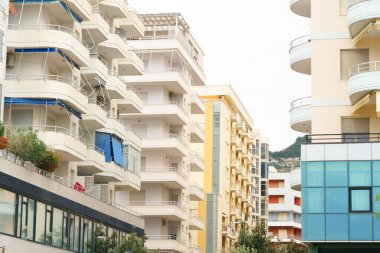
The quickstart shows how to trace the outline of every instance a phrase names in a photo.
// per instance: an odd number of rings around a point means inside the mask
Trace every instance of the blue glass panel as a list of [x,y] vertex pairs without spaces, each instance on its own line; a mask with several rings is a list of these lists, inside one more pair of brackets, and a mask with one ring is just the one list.
[[306,225],[306,230],[303,230],[303,233],[306,233],[305,237],[309,240],[325,240],[325,216],[320,214],[308,214],[306,218],[306,222],[307,226]]
[[348,189],[346,188],[326,188],[326,213],[348,213]]
[[97,132],[96,133],[95,143],[97,147],[104,151],[105,158],[105,162],[111,162],[112,158],[111,157],[111,134],[107,133]]
[[326,162],[325,165],[326,175],[325,183],[326,181],[326,186],[347,186],[348,184],[348,172],[347,174],[348,169],[348,165],[347,161],[336,161],[332,162]]
[[376,202],[375,199],[376,201],[376,195],[380,194],[380,187],[373,187],[372,190],[373,191],[372,196],[372,200],[373,212],[375,213],[380,212],[380,202]]
[[301,211],[302,213],[306,213],[307,209],[307,188],[302,188],[301,191],[301,200],[302,198],[301,205]]
[[301,185],[302,187],[306,187],[307,185],[307,180],[306,182],[307,176],[307,162],[301,162]]
[[372,185],[375,186],[380,186],[380,161],[373,161],[372,164],[372,168],[373,178]]
[[324,213],[324,189],[322,188],[308,188],[307,191],[307,199],[306,197],[307,205],[307,213]]
[[371,202],[370,190],[368,189],[353,190],[355,189],[351,190],[351,211],[370,211],[370,200]]
[[380,219],[377,219],[375,215],[373,215],[373,234],[374,240],[380,240]]
[[309,216],[303,213],[301,217],[302,221],[301,226],[303,232],[302,235],[302,240],[306,241],[307,239],[308,241],[307,235],[305,231],[307,231],[307,216]]
[[371,162],[369,161],[350,161],[349,164],[349,185],[352,186],[370,186],[371,184]]
[[324,186],[324,162],[308,162],[307,165],[307,187],[315,187]]
[[350,230],[350,240],[372,240],[372,214],[350,214],[350,226],[349,224]]
[[344,240],[348,240],[349,236],[348,221],[348,214],[329,214],[327,215],[326,216],[326,240],[329,241]]

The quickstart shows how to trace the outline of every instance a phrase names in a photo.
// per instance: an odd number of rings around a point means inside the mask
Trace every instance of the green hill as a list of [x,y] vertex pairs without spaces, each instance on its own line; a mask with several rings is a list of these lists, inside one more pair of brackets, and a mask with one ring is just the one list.
[[272,152],[270,152],[270,157],[271,157],[276,160],[280,160],[284,158],[293,158],[300,157],[301,153],[301,144],[304,144],[305,142],[305,136],[301,137],[298,137],[293,144],[292,144],[286,148],[280,151]]

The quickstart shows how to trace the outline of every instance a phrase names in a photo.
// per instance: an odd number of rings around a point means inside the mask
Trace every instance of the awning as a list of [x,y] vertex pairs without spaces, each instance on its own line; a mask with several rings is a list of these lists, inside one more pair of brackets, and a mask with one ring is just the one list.
[[370,102],[370,94],[368,94],[360,100],[355,104],[352,106],[351,111],[353,113],[357,111],[364,106]]
[[78,69],[80,69],[80,66],[63,52],[61,49],[57,48],[24,48],[20,49],[15,49],[15,53],[53,53],[57,52],[58,53],[67,61],[71,64]]
[[111,135],[110,133],[96,132],[95,143],[96,146],[104,151],[105,158],[105,162],[110,162],[112,161],[111,152]]
[[112,134],[111,140],[112,138],[112,145],[113,155],[113,159],[115,163],[122,167],[124,167],[123,155],[123,151],[122,142],[120,139],[113,135]]
[[82,118],[80,113],[75,110],[61,101],[57,99],[44,99],[24,98],[18,98],[6,97],[4,103],[7,105],[42,105],[53,106],[57,105],[63,108],[72,114],[80,119]]

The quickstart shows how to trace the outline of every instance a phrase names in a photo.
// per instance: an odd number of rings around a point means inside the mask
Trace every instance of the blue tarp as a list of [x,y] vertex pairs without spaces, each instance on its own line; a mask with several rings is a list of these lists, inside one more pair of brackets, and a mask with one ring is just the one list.
[[5,100],[5,104],[20,105],[42,105],[53,106],[57,105],[65,109],[80,119],[81,119],[81,114],[63,102],[57,99],[44,99],[24,98],[18,98],[6,97]]
[[15,49],[15,53],[52,53],[57,52],[65,59],[75,67],[80,70],[80,66],[63,52],[61,49],[55,48],[24,48],[22,49]]
[[105,162],[110,162],[112,161],[111,148],[111,134],[109,133],[96,132],[95,143],[96,146],[104,151],[105,158]]
[[112,143],[113,159],[115,163],[122,167],[124,167],[123,155],[123,151],[122,142],[120,139],[113,135],[112,136]]

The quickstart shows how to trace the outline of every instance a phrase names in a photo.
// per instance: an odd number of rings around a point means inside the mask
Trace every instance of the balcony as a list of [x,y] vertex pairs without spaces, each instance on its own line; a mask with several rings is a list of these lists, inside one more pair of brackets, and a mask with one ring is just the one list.
[[292,11],[296,14],[301,16],[310,18],[311,16],[311,0],[290,0],[290,7]]
[[199,96],[199,95],[194,92],[192,92],[191,97],[191,114],[204,114],[206,110],[205,104]]
[[289,227],[301,229],[301,222],[299,221],[295,221],[291,219],[292,220],[274,220],[270,219],[268,223],[268,226],[271,227]]
[[145,119],[150,119],[154,118],[163,119],[169,124],[174,125],[186,125],[188,122],[188,113],[179,102],[175,100],[172,100],[164,104],[147,104],[143,105],[143,109],[142,109],[141,113],[136,113],[122,114],[120,117],[128,119],[140,118]]
[[204,228],[204,223],[203,219],[198,216],[198,215],[194,213],[190,213],[189,218],[189,229],[192,230],[203,230]]
[[123,76],[130,75],[142,75],[144,72],[144,63],[140,57],[137,54],[131,47],[129,47],[130,49],[126,52],[127,56],[127,57],[121,59],[117,59],[118,69],[119,74]]
[[107,83],[105,87],[111,99],[127,99],[127,86],[125,81],[124,78],[120,77],[118,73],[110,71],[108,73],[108,79]]
[[126,143],[133,146],[138,150],[141,151],[142,143],[142,139],[136,134],[132,131],[127,129],[126,132],[126,137],[124,141],[124,143]]
[[190,195],[190,200],[193,201],[203,201],[204,199],[204,188],[197,184],[192,182],[193,183],[190,183],[189,193]]
[[304,98],[298,99],[294,101],[291,103],[290,116],[290,125],[293,130],[300,132],[306,133],[310,133],[311,131],[311,122],[312,116],[311,103],[311,99],[310,97],[306,97]]
[[377,26],[379,25],[377,21],[380,17],[380,0],[350,0],[346,2],[348,2],[347,15],[348,27],[351,35],[356,41],[362,37],[366,36],[375,37],[379,37]]
[[128,57],[127,52],[128,45],[125,41],[122,35],[117,31],[111,29],[108,39],[102,42],[97,45],[98,53],[100,55],[105,55],[108,57],[106,58],[115,59],[119,59]]
[[141,175],[140,177],[137,173],[136,175],[136,171],[133,171],[129,168],[124,171],[124,177],[122,182],[116,182],[114,183],[115,187],[115,190],[122,191],[140,191],[141,189]]
[[180,169],[172,167],[156,167],[154,168],[141,168],[141,179],[142,183],[158,183],[163,184],[170,188],[177,189],[186,189],[188,186],[187,177],[187,173],[186,173]]
[[144,24],[139,17],[137,11],[132,8],[129,8],[128,15],[128,17],[123,19],[119,19],[115,21],[116,25],[116,27],[122,28],[128,34],[128,38],[131,39],[138,39],[143,37],[146,29]]
[[126,18],[128,15],[128,5],[127,0],[100,0],[99,2],[99,6],[102,11],[108,16],[112,17],[113,19],[116,18]]
[[351,101],[354,105],[368,94],[372,92],[380,89],[380,62],[368,62],[353,66],[350,71],[350,77],[348,81],[348,89]]
[[290,67],[295,71],[299,73],[310,75],[311,73],[311,37],[309,36],[304,36],[296,39],[291,42],[289,54],[290,54]]
[[70,28],[58,25],[47,24],[37,25],[20,25],[10,24],[7,32],[8,40],[7,44],[8,48],[59,48],[66,55],[80,66],[88,66],[89,62],[89,46]]
[[174,201],[131,201],[129,202],[119,204],[125,204],[129,208],[141,214],[145,217],[155,217],[164,218],[171,221],[184,221],[188,220],[188,216],[186,208],[179,203]]
[[88,99],[85,91],[79,87],[78,81],[75,81],[66,77],[54,75],[40,74],[42,75],[20,75],[8,74],[5,79],[3,91],[5,97],[33,98],[44,98],[59,99],[63,101],[68,105],[81,113],[86,113],[88,106]]
[[81,24],[82,30],[87,30],[87,32],[83,31],[82,35],[88,44],[98,44],[105,41],[109,38],[110,34],[109,35],[110,26],[109,21],[105,16],[105,15],[98,10],[97,12],[94,10],[89,21],[83,21]]
[[194,143],[204,143],[205,141],[205,132],[203,128],[202,128],[200,124],[195,123],[191,123],[190,131],[191,133],[191,142]]
[[272,212],[290,212],[301,213],[301,207],[293,204],[278,203],[280,204],[269,204],[268,206],[268,210],[270,210]]
[[171,156],[176,157],[183,157],[188,156],[189,152],[188,144],[180,137],[176,134],[167,134],[169,135],[155,136],[150,136],[142,137],[142,152],[153,151],[158,151],[163,152]]
[[87,154],[86,159],[85,161],[77,162],[78,177],[79,176],[91,176],[97,173],[99,173],[103,171],[105,167],[105,162],[104,151],[94,145],[88,145],[87,148]]
[[126,92],[126,98],[124,99],[119,99],[115,100],[116,103],[120,114],[131,113],[138,113],[142,112],[143,108],[143,103],[140,97],[137,96],[136,93],[131,90],[127,89]]
[[62,2],[66,4],[69,9],[71,10],[83,20],[81,21],[86,21],[90,20],[91,16],[91,4],[86,0],[62,0]]
[[203,172],[205,167],[205,163],[203,157],[196,152],[191,152],[190,161],[190,170],[193,172]]
[[232,239],[232,229],[231,225],[229,225],[223,224],[222,229],[222,236],[226,236],[231,239]]
[[290,172],[290,185],[293,190],[301,191],[301,169],[296,169]]
[[88,84],[87,82],[91,83],[92,81],[92,86],[95,86],[99,84],[99,77],[105,81],[108,79],[108,66],[107,68],[108,63],[102,58],[97,55],[90,55],[89,61],[89,65],[86,67],[81,67],[81,74],[86,76],[82,78],[82,82],[84,82],[87,86]]
[[160,71],[156,70],[144,69],[144,74],[141,76],[125,76],[126,82],[130,85],[136,88],[142,87],[153,86],[164,86],[168,90],[178,94],[185,94],[190,92],[191,81],[189,76],[177,69],[165,69]]
[[184,240],[182,240],[175,235],[146,235],[147,239],[145,245],[148,249],[149,250],[154,252],[154,251],[158,250],[168,252],[186,252],[187,250],[188,249]]
[[82,127],[86,128],[90,130],[95,130],[106,127],[107,117],[107,112],[105,111],[105,107],[96,101],[93,100],[89,100],[88,109],[87,113],[86,114],[82,114],[82,119],[81,123]]
[[125,174],[124,168],[120,166],[113,162],[105,162],[105,167],[103,171],[94,175],[94,182],[97,184],[105,184],[119,182],[123,182]]
[[119,138],[124,140],[125,139],[126,129],[123,123],[119,120],[117,116],[112,113],[108,112],[107,115],[107,119],[105,128],[99,129],[100,132],[105,132],[113,134],[118,136]]

